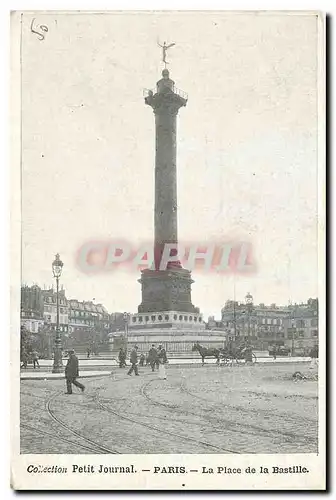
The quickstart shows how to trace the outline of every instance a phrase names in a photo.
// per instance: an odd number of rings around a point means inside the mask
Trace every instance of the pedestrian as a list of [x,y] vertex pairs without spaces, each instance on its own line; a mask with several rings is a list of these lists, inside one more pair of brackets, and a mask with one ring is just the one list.
[[278,359],[277,358],[277,346],[274,346],[273,357],[274,360]]
[[318,347],[316,346],[314,346],[311,350],[310,352],[311,362],[312,365],[317,365],[318,363]]
[[122,346],[119,351],[118,357],[119,361],[119,368],[127,367],[126,366],[126,352]]
[[159,378],[162,379],[167,379],[165,364],[167,363],[167,357],[165,349],[161,346],[163,345],[159,345],[158,351],[159,369]]
[[79,376],[79,368],[78,359],[73,349],[69,351],[69,356],[65,370],[65,374],[67,390],[67,394],[72,394],[72,384],[80,388],[83,393],[86,387],[75,379]]
[[36,350],[35,349],[32,353],[32,358],[34,370],[38,365],[38,369],[39,367],[40,369],[39,360],[38,354]]
[[139,376],[137,364],[138,362],[138,355],[137,353],[138,347],[139,346],[135,345],[131,352],[130,356],[130,360],[131,366],[127,374],[131,376],[131,375],[134,370],[135,375],[138,376]]
[[28,355],[26,351],[23,351],[21,357],[21,359],[22,363],[21,368],[23,368],[27,369],[28,361]]
[[252,363],[252,355],[253,353],[252,346],[248,345],[247,346],[244,351],[244,358],[246,363]]
[[139,362],[139,366],[142,366],[143,368],[145,360],[145,356],[143,353],[140,355]]
[[91,353],[91,351],[89,347],[87,350],[87,357],[89,360]]
[[150,364],[152,371],[153,372],[154,372],[156,364],[158,367],[158,353],[156,349],[154,344],[152,344],[151,348],[148,353],[148,363]]

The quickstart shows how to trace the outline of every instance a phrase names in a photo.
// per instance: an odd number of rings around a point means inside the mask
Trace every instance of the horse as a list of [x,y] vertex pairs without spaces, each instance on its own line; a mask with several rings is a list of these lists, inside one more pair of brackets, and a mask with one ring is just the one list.
[[206,357],[212,357],[216,358],[217,362],[218,365],[220,362],[220,350],[216,348],[207,348],[201,345],[198,342],[193,345],[192,350],[193,351],[198,351],[201,356],[202,360],[202,366],[204,365],[204,361]]

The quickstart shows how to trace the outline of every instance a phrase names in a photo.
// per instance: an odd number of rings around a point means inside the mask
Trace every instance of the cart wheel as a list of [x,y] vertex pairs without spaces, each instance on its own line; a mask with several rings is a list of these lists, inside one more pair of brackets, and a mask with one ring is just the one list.
[[257,358],[255,354],[253,352],[252,355],[252,362],[254,365],[257,361]]

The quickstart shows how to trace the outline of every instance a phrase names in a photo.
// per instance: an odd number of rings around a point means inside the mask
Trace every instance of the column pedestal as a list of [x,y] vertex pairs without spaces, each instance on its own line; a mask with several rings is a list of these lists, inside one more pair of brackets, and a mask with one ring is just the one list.
[[140,282],[142,286],[142,301],[138,308],[139,313],[147,312],[170,311],[176,311],[196,313],[200,311],[191,302],[191,285],[193,281],[191,278],[191,274],[188,270],[182,269],[160,271],[148,270],[142,270]]

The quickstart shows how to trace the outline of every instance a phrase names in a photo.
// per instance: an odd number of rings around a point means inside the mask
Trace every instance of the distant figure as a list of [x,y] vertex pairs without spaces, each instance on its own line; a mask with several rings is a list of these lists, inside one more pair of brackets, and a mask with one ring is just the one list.
[[152,371],[153,373],[155,369],[155,366],[159,367],[158,353],[156,349],[154,344],[152,344],[151,348],[148,353],[148,363],[150,364]]
[[130,360],[131,366],[127,374],[131,376],[131,375],[134,370],[135,375],[138,376],[139,376],[137,364],[138,360],[138,353],[137,355],[138,346],[134,346],[134,347],[131,352],[130,356]]
[[142,366],[143,368],[145,360],[145,356],[143,353],[140,355],[139,362],[139,366]]
[[36,350],[35,349],[32,353],[32,358],[34,370],[38,365],[38,369],[39,367],[40,369],[39,360],[38,354]]
[[89,360],[91,353],[91,351],[89,347],[87,350],[87,357]]
[[27,369],[28,361],[28,355],[26,351],[23,351],[21,357],[21,359],[22,363],[21,368],[23,368]]
[[315,346],[311,349],[310,354],[312,364],[318,364],[318,346]]
[[65,370],[65,374],[67,390],[67,394],[72,394],[72,384],[80,388],[83,393],[86,387],[75,379],[79,376],[79,368],[78,359],[73,349],[69,351],[69,356]]
[[167,379],[165,364],[167,363],[167,357],[165,349],[161,346],[163,345],[159,345],[158,351],[159,367],[159,378],[162,379]]
[[310,357],[313,358],[317,359],[318,357],[318,348],[319,347],[315,346],[311,349],[310,353]]
[[252,362],[252,353],[253,355],[252,347],[249,345],[246,346],[244,350],[244,358],[246,363],[251,362]]
[[119,353],[118,357],[119,361],[119,368],[127,367],[126,366],[126,352],[123,347],[121,347]]

